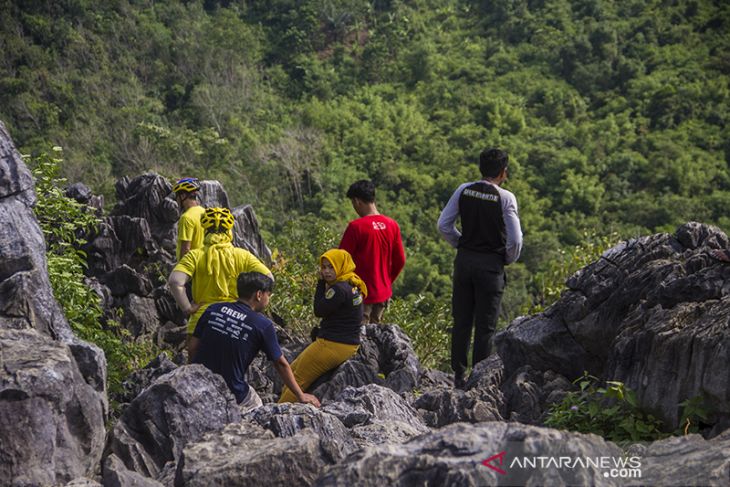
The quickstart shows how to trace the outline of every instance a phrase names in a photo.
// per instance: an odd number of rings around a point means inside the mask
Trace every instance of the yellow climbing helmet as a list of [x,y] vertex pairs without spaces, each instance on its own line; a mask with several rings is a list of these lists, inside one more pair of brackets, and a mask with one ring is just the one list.
[[182,178],[175,183],[172,188],[173,193],[184,192],[188,193],[190,192],[199,191],[201,187],[198,178]]
[[212,207],[206,209],[204,214],[201,217],[201,226],[208,232],[220,232],[227,231],[233,228],[234,224],[234,218],[230,210],[227,208]]

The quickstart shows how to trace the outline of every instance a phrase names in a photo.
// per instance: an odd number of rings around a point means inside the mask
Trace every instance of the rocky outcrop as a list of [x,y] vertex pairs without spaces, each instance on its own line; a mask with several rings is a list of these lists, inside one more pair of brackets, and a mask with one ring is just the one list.
[[106,458],[103,467],[103,487],[163,487],[161,483],[132,471],[128,470],[124,464],[117,456],[112,454]]
[[73,339],[73,335],[58,305],[53,297],[47,272],[45,240],[32,209],[36,201],[31,173],[20,157],[4,125],[0,121],[0,319],[2,328],[33,328],[52,338],[69,341]]
[[271,263],[271,251],[265,243],[261,234],[257,217],[253,208],[251,205],[237,206],[232,211],[236,223],[234,227],[234,245],[243,248],[256,255],[266,263]]
[[105,437],[104,423],[106,411],[105,397],[96,388],[102,385],[91,385],[84,380],[72,351],[67,344],[53,340],[34,329],[18,330],[0,328],[0,443],[2,447],[0,454],[0,478],[12,485],[55,485],[88,475],[92,475],[100,459]]
[[176,369],[158,378],[131,402],[115,425],[110,435],[105,456],[116,454],[128,470],[156,479],[168,462],[177,463],[186,444],[198,440],[204,433],[222,429],[226,424],[240,420],[240,413],[233,396],[222,378],[200,365],[188,365]]
[[545,419],[547,411],[551,405],[561,402],[567,392],[575,389],[572,383],[562,376],[550,370],[546,371],[536,371],[527,365],[517,370],[503,383],[502,388],[505,402],[503,410],[508,412],[510,421],[517,421],[522,423],[540,425]]
[[346,461],[347,456],[357,451],[364,445],[379,445],[385,442],[401,442],[429,431],[420,421],[416,412],[399,396],[387,388],[372,384],[357,389],[348,387],[337,399],[318,410],[310,405],[292,404],[269,404],[248,413],[242,422],[226,426],[222,431],[206,435],[202,440],[186,447],[178,464],[175,486],[232,485],[250,485],[253,481],[258,485],[311,485],[326,467]]
[[683,437],[674,437],[654,442],[648,445],[632,445],[627,453],[641,458],[641,481],[630,482],[635,485],[726,485],[730,479],[730,434],[726,433],[709,441],[698,435],[691,435]]
[[386,442],[401,442],[428,431],[418,414],[404,399],[390,389],[374,384],[370,384],[358,388],[348,387],[334,401],[324,405],[322,409],[338,418],[350,430],[354,439],[360,446],[380,444]]
[[213,485],[238,486],[256,485],[261,487],[270,486],[310,486],[330,462],[320,446],[320,438],[311,430],[307,429],[293,436],[275,438],[272,433],[258,426],[243,422],[229,425],[220,432],[206,435],[202,441],[190,445],[184,449],[183,457],[177,469],[174,485],[178,487],[207,487]]
[[330,464],[341,460],[347,455],[358,449],[350,434],[338,417],[324,410],[320,410],[309,405],[297,404],[268,404],[253,411],[245,416],[273,433],[277,437],[282,438],[291,437],[305,430],[309,430],[315,433],[320,439],[320,447]]
[[36,202],[31,174],[15,148],[4,125],[0,121],[0,445],[0,480],[11,485],[54,485],[93,475],[101,454],[104,438],[104,422],[107,410],[106,385],[106,363],[103,353],[96,347],[76,338],[53,296],[47,271],[46,243],[31,206]]
[[[383,485],[613,485],[619,485],[606,480],[601,469],[520,468],[512,464],[515,458],[543,456],[566,457],[622,457],[620,448],[594,435],[582,435],[512,423],[488,422],[474,425],[455,424],[416,438],[403,444],[386,444],[364,448],[328,470],[315,482],[315,486],[360,485],[368,486]],[[492,468],[484,465],[485,460]],[[504,452],[503,458],[497,456]]]
[[505,374],[511,377],[521,366],[528,365],[535,371],[542,372],[550,370],[572,381],[585,370],[602,378],[621,381],[636,392],[641,406],[661,418],[671,430],[679,425],[679,403],[697,396],[704,398],[706,405],[715,411],[714,421],[726,421],[730,412],[730,383],[727,379],[727,365],[730,361],[729,340],[730,267],[709,257],[709,249],[728,247],[728,237],[717,228],[689,222],[680,227],[674,235],[660,234],[624,242],[605,252],[599,260],[578,272],[567,281],[568,288],[559,301],[543,313],[517,321],[495,338],[497,349],[505,364]]
[[161,353],[144,367],[134,372],[128,376],[122,384],[123,392],[120,396],[121,402],[130,402],[136,398],[141,392],[153,383],[158,378],[176,369],[177,365],[170,360],[164,353]]

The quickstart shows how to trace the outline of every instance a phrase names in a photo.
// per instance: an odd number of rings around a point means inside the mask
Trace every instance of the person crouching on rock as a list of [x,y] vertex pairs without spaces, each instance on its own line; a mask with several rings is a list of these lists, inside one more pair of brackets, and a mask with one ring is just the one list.
[[[346,250],[332,249],[320,256],[320,276],[314,296],[314,315],[322,318],[316,339],[295,359],[291,366],[297,383],[305,392],[313,382],[329,371],[337,367],[356,354],[359,347],[361,326],[363,314],[363,300],[367,295],[366,285],[355,272],[355,265],[351,256]],[[289,388],[284,387],[278,403],[292,402],[297,399]]]
[[[228,208],[206,208],[201,220],[201,225],[205,232],[203,247],[191,250],[182,257],[169,276],[168,283],[171,293],[182,312],[189,317],[187,330],[188,362],[191,358],[190,336],[195,329],[198,320],[210,303],[236,301],[238,297],[236,279],[241,272],[258,272],[274,280],[271,272],[262,262],[251,253],[232,244],[233,236],[234,217]],[[191,303],[185,292],[185,284],[192,278],[192,292],[193,302]]]
[[202,364],[213,372],[222,376],[236,399],[242,412],[262,406],[262,402],[256,391],[245,381],[246,373],[249,366],[260,350],[263,350],[286,385],[294,392],[296,400],[319,407],[320,403],[316,397],[303,392],[297,384],[289,364],[281,351],[273,323],[261,313],[268,304],[273,288],[273,280],[257,272],[246,272],[239,275],[237,279],[238,300],[232,303],[226,302],[211,304],[201,316],[190,340],[191,362]]

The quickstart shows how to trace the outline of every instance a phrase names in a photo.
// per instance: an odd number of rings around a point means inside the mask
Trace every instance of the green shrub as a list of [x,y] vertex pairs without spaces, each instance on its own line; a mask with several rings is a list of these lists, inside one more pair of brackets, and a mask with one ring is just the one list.
[[695,433],[699,433],[701,425],[709,423],[712,412],[711,406],[707,403],[702,395],[698,395],[684,401],[679,404],[682,409],[680,417],[682,419],[678,429],[673,433],[676,435]]
[[385,322],[397,324],[410,337],[415,351],[423,367],[444,370],[450,370],[450,335],[449,331],[452,323],[449,303],[429,295],[409,295],[402,298],[393,298],[386,312]]
[[561,402],[553,404],[549,410],[545,425],[558,429],[597,434],[611,441],[620,442],[652,441],[667,436],[661,429],[662,423],[651,415],[640,410],[634,392],[619,381],[605,381],[606,387],[600,387],[598,378],[588,375],[586,371],[583,376],[576,380],[579,390],[568,392]]
[[94,343],[104,351],[107,361],[108,391],[112,394],[121,392],[121,384],[127,375],[146,363],[155,353],[152,345],[133,342],[128,331],[112,320],[104,320],[100,297],[85,284],[86,254],[78,248],[85,243],[82,235],[95,229],[99,222],[91,209],[64,195],[61,189],[66,180],[58,178],[61,148],[53,147],[53,155],[42,153],[35,157],[24,156],[35,177],[37,200],[34,210],[46,240],[49,277],[55,298],[59,302],[72,329],[79,338]]
[[320,321],[313,314],[313,297],[318,277],[319,267],[318,258],[326,251],[337,246],[339,242],[336,235],[329,226],[310,214],[285,223],[281,231],[273,238],[272,271],[276,279],[274,294],[271,300],[270,311],[283,321],[285,327],[301,337],[309,336],[310,329]]

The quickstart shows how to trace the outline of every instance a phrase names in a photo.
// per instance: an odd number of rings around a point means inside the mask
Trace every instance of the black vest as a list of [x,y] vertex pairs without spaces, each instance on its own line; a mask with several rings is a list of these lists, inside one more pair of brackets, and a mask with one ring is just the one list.
[[476,252],[497,254],[505,257],[506,234],[501,199],[499,192],[496,187],[483,181],[479,181],[468,186],[462,191],[459,200],[459,211],[462,229],[462,235],[459,240],[458,247]]

